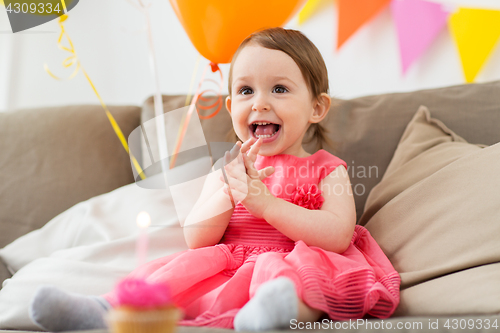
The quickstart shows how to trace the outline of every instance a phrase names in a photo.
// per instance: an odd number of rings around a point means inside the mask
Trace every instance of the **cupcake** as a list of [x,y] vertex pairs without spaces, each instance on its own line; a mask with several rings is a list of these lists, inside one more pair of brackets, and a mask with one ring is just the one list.
[[107,321],[110,328],[114,333],[171,333],[175,331],[177,322],[180,318],[180,310],[172,303],[170,290],[166,284],[154,284],[148,283],[144,280],[132,279],[125,279],[118,284],[116,288],[116,295],[118,304],[108,312]]

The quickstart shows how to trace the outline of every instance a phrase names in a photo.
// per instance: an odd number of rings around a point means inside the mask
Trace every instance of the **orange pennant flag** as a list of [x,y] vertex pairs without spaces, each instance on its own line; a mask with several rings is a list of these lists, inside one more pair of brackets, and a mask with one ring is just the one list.
[[338,27],[337,50],[363,25],[377,14],[392,1],[390,0],[338,0]]

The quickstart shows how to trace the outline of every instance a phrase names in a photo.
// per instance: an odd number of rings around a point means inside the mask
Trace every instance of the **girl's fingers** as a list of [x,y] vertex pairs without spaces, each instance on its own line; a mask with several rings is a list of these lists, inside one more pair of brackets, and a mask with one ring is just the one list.
[[229,179],[229,183],[225,183],[223,186],[223,189],[226,194],[230,194],[226,191],[228,191],[234,195],[235,191],[236,192],[240,193],[239,198],[241,197],[241,194],[245,194],[248,193],[248,187],[247,180],[243,181],[236,179]]
[[251,157],[247,155],[243,155],[243,159],[245,164],[246,170],[247,173],[250,178],[255,178],[259,179],[259,174],[254,165],[254,161]]
[[226,183],[230,183],[237,180],[246,183],[247,179],[247,172],[246,172],[244,164],[241,164],[241,166],[238,165],[237,167],[233,168],[228,168],[227,167],[226,172],[224,177],[227,179]]
[[[255,170],[254,164],[256,160],[257,156],[257,154],[259,151],[262,144],[262,140],[260,137],[250,149],[246,155],[245,158],[245,165],[247,169],[248,170],[253,168]],[[253,172],[251,177],[255,178],[255,172]]]
[[230,159],[230,155],[229,151],[226,151],[224,155],[223,161],[223,165],[225,166],[229,164],[231,160]]
[[227,188],[224,188],[224,192],[229,198],[230,199],[233,206],[233,207],[237,204],[244,200],[246,196],[246,194],[239,193],[239,192],[235,190],[231,190]]
[[258,170],[259,178],[261,181],[273,174],[275,172],[275,168],[273,166],[269,166],[265,168],[264,169]]
[[224,169],[226,173],[227,172],[232,168],[232,162],[231,158],[230,153],[229,151],[226,151],[224,155],[223,164],[223,171]]
[[229,152],[229,154],[230,162],[235,159],[238,155],[240,151],[240,146],[236,143],[233,147]]
[[228,172],[233,169],[236,168],[238,168],[238,164],[240,164],[242,163],[238,161],[238,158],[239,152],[236,152],[234,156],[231,156],[232,153],[230,151],[226,151],[224,158],[223,168],[224,168],[226,172]]
[[225,152],[224,155],[223,160],[223,164],[224,166],[229,164],[237,157],[240,152],[241,146],[241,142],[238,141],[230,150]]
[[224,184],[223,189],[224,193],[229,194],[231,194],[235,199],[236,201],[236,197],[237,197],[239,201],[243,200],[244,198],[248,193],[248,188],[247,179],[243,180],[237,179],[230,178],[232,179],[229,179],[229,184]]
[[[243,164],[239,165],[237,159],[234,159],[228,163],[224,162],[223,167],[221,168],[223,176],[223,181],[227,184],[230,179],[233,178],[241,178],[245,176],[245,172]],[[230,159],[229,152],[226,152],[224,157],[225,161]]]
[[234,180],[236,181],[230,181],[229,186],[227,187],[229,187],[231,191],[237,191],[241,193],[248,193],[248,185],[246,181]]
[[254,137],[252,137],[250,138],[242,144],[241,148],[241,152],[244,153],[246,153],[252,144],[254,144],[256,140]]
[[234,159],[232,159],[230,163],[224,165],[224,167],[226,170],[226,172],[231,172],[229,171],[235,170],[235,172],[242,170],[244,171],[244,166],[242,158],[242,154],[238,154]]
[[245,154],[240,154],[237,156],[238,164],[244,166],[243,155]]
[[248,152],[247,155],[253,159],[254,162],[259,151],[262,144],[263,139],[261,138],[259,138],[251,147]]
[[[252,137],[243,143],[238,141],[235,146],[240,147],[239,151],[243,154],[238,154],[235,159],[232,155],[234,148],[234,146],[230,153],[226,152],[225,156],[226,164],[229,163],[225,168],[227,178],[241,179],[240,180],[245,182],[247,173],[252,178],[260,179],[261,176],[254,165],[258,153],[262,144],[262,138],[257,139]],[[241,164],[241,170],[239,169]]]
[[233,179],[238,179],[243,181],[246,180],[246,172],[244,164],[239,165],[235,166],[237,167],[226,167],[225,173],[224,177],[228,179],[230,181]]

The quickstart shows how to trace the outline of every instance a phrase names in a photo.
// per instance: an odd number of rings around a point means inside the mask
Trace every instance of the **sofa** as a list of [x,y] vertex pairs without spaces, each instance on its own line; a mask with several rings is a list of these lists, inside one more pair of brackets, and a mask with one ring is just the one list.
[[[500,322],[500,103],[500,81],[361,97],[347,100],[335,99],[328,116],[323,122],[333,145],[323,147],[346,162],[356,204],[357,222],[369,230],[401,276],[401,302],[391,319],[366,318],[345,322],[322,321],[308,328],[315,330],[330,329],[358,332],[387,331],[465,331],[484,332],[496,331]],[[144,169],[142,180],[99,105],[77,105],[20,110],[13,113],[0,113],[0,277],[3,282],[0,292],[0,330],[38,331],[28,319],[27,303],[40,284],[54,284],[67,291],[88,294],[103,294],[137,265],[135,245],[140,233],[134,220],[138,212],[145,210],[151,214],[152,224],[148,229],[148,261],[186,248],[171,191],[161,180],[169,184],[177,169],[185,174],[212,160],[195,149],[179,158],[170,178],[164,180],[158,160],[152,161],[158,154],[158,145],[132,134],[154,118],[153,97],[140,106],[109,106],[110,111],[129,140],[130,150]],[[224,105],[215,117],[192,121],[202,127],[205,143],[225,142],[232,123]],[[186,96],[162,96],[165,114],[185,106]],[[221,329],[179,327],[178,332],[215,332]],[[303,145],[312,154],[316,148],[313,142]],[[199,110],[202,116],[214,110]]]

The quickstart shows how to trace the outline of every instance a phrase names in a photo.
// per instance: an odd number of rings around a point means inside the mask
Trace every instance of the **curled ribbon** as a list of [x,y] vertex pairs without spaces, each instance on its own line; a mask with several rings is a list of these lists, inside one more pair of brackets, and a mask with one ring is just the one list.
[[[119,126],[107,107],[87,73],[81,65],[76,53],[72,42],[65,30],[63,23],[68,17],[67,13],[59,17],[58,23],[61,29],[57,44],[60,49],[71,53],[71,55],[63,61],[62,65],[66,68],[76,65],[76,67],[72,74],[67,78],[68,80],[74,78],[80,70],[82,71],[89,83],[100,102],[105,112],[112,127],[125,150],[129,154],[135,168],[141,179],[145,179],[146,177],[139,163],[130,150],[126,140]],[[46,64],[44,64],[44,69],[53,79],[62,80],[62,79],[52,73]],[[64,36],[69,44],[69,47],[64,46],[62,43]],[[66,7],[64,1],[62,2],[65,13],[66,11]]]
[[[222,92],[223,76],[221,71],[217,64],[210,62],[205,68],[203,72],[195,94],[191,102],[186,116],[182,118],[173,154],[170,163],[170,170],[175,166],[176,159],[179,152],[192,114],[198,101],[199,100],[206,101],[209,99],[203,96],[206,93],[210,91],[214,92],[217,97],[216,101],[212,104],[205,106],[197,106],[201,109],[206,110],[217,106],[216,110],[210,114],[205,116],[198,114],[200,119],[208,119],[214,117],[219,112],[222,107]],[[213,82],[219,86],[219,90],[217,91],[210,89],[206,89],[200,92],[201,87],[204,81],[209,81]],[[211,68],[212,72],[219,72],[220,76],[220,82],[218,83],[212,79],[205,79],[208,68]],[[188,101],[189,95],[186,101],[186,106]],[[196,72],[193,72],[193,79]]]

